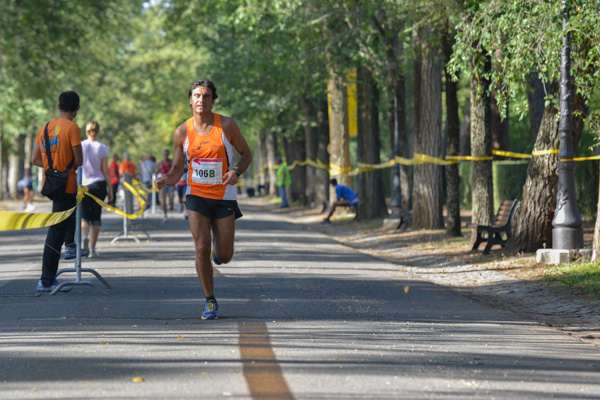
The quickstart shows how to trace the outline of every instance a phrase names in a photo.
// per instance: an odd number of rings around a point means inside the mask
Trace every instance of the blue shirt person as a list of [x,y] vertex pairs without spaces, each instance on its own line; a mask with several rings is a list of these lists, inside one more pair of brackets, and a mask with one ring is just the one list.
[[336,179],[334,178],[330,180],[331,187],[332,186],[335,188],[336,200],[331,206],[327,216],[322,223],[329,223],[331,217],[335,211],[336,207],[352,207],[356,213],[359,201],[358,195],[349,186],[338,184]]

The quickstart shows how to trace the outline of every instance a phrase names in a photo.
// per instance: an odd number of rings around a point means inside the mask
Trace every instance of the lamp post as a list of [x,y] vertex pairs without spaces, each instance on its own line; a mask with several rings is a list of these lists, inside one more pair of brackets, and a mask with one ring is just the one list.
[[563,41],[561,55],[560,104],[560,119],[559,124],[560,144],[558,158],[558,169],[559,175],[555,215],[553,220],[552,241],[552,249],[581,249],[583,245],[583,236],[582,223],[577,204],[574,175],[575,169],[573,142],[573,107],[570,69],[571,69],[570,33],[568,29],[568,20],[570,16],[570,0],[562,0]]

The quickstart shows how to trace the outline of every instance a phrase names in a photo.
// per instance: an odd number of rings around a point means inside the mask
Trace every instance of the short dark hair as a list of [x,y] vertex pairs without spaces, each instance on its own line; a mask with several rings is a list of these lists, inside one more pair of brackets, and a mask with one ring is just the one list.
[[211,89],[212,93],[213,100],[214,100],[218,99],[217,90],[213,82],[207,79],[201,78],[197,80],[191,85],[191,86],[188,93],[188,97],[191,98],[193,90],[198,87],[207,87],[207,88]]
[[333,186],[337,186],[338,183],[336,179],[334,178],[333,177],[330,181],[330,184]]
[[80,104],[80,97],[76,92],[72,91],[67,91],[59,94],[59,107],[61,111],[68,112],[72,112],[76,111]]

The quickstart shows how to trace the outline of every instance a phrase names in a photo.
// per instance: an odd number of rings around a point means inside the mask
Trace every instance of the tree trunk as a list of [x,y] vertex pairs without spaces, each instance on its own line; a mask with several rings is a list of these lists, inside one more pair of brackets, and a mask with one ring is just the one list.
[[[592,253],[592,257],[591,261],[595,263],[600,262],[600,194],[599,199],[597,206],[597,217],[595,223],[593,240],[592,247],[593,252]],[[600,186],[599,191],[600,193]]]
[[471,155],[471,144],[470,140],[471,132],[471,106],[470,99],[468,97],[465,105],[464,116],[461,129],[460,146],[460,156],[466,156]]
[[330,128],[329,130],[330,140],[329,150],[332,175],[342,184],[351,186],[351,177],[345,172],[349,172],[350,167],[349,135],[347,125],[347,109],[346,90],[343,81],[343,77],[337,73],[334,69],[329,68],[328,90],[330,95],[330,111],[329,122]]
[[[488,93],[489,81],[477,77],[474,73],[471,79],[471,152],[473,157],[492,157],[491,125],[490,98]],[[492,160],[476,160],[472,162],[472,217],[473,223],[483,225],[491,225],[494,213],[493,196]],[[490,66],[489,59],[486,63],[486,69],[489,70]],[[472,236],[472,241],[476,240],[474,230]]]
[[[380,164],[380,137],[378,108],[379,96],[375,82],[370,71],[365,68],[359,68],[358,72],[357,89],[358,96],[361,100],[358,106],[358,122],[357,151],[357,161],[367,164]],[[388,215],[385,199],[385,195],[381,170],[375,170],[361,173],[357,176],[357,190],[360,201],[357,219],[362,220],[382,218]]]
[[508,103],[507,106],[507,115],[502,119],[501,111],[498,106],[496,99],[496,96],[492,96],[491,101],[491,125],[492,147],[495,150],[509,151],[509,124]]
[[[526,182],[523,188],[522,201],[516,212],[513,223],[513,233],[506,246],[505,251],[510,254],[523,251],[530,252],[542,248],[545,242],[550,248],[552,241],[552,222],[554,215],[556,203],[556,194],[558,179],[558,172],[557,167],[558,157],[556,153],[550,155],[534,156],[529,164]],[[559,145],[559,137],[557,115],[559,111],[552,103],[545,109],[533,150],[557,149]],[[549,91],[555,98],[559,98],[559,87],[558,82],[552,82]]]
[[[306,158],[314,161],[317,159],[318,141],[318,127],[311,126],[311,124],[313,113],[312,107],[310,106],[311,102],[308,98],[303,97],[301,102],[305,120],[304,123],[305,147]],[[310,208],[314,208],[316,204],[316,193],[315,189],[316,185],[316,167],[307,164],[306,169],[306,180],[305,193],[306,201]]]
[[267,132],[265,137],[267,156],[268,173],[270,185],[269,194],[273,195],[277,194],[277,190],[276,167],[276,147],[275,134],[272,132]]
[[[322,163],[328,165],[330,161],[328,151],[330,134],[329,133],[328,108],[327,100],[323,99],[319,104],[317,113],[318,135],[317,161]],[[322,168],[317,168],[315,172],[315,203],[325,208],[327,205],[329,197],[329,170]]]
[[[306,174],[307,166],[295,164],[297,165],[290,171],[292,179],[292,199],[300,201],[303,206],[307,204],[305,192],[305,189],[307,185]],[[293,135],[292,142],[293,143],[292,148],[294,161],[302,161],[306,159],[306,148],[304,132],[300,130],[296,130]],[[290,167],[291,164],[287,163]]]
[[[460,149],[460,130],[458,93],[458,83],[453,81],[449,73],[445,69],[445,89],[447,136],[447,148],[446,152],[447,156],[458,156]],[[461,236],[460,197],[460,179],[458,167],[458,163],[447,165],[445,170],[446,178],[446,206],[447,210],[446,227],[446,235],[450,237],[456,237]],[[442,45],[446,63],[448,63],[452,55],[452,47],[454,43],[453,36],[450,31],[445,30],[442,40]]]
[[[439,47],[432,42],[426,42],[417,37],[417,55],[415,65],[415,114],[416,120],[415,153],[420,153],[434,157],[441,157],[441,122],[442,118],[441,85],[442,66]],[[435,164],[421,164],[414,167],[413,199],[412,219],[414,228],[439,229],[444,227],[442,207],[442,167]]]
[[535,143],[544,112],[544,106],[546,93],[548,89],[542,81],[537,75],[533,73],[529,75],[529,82],[531,89],[528,93],[529,119],[531,134]]
[[5,137],[3,129],[2,121],[0,121],[0,199],[5,200],[9,199],[8,180],[8,147],[5,141]]

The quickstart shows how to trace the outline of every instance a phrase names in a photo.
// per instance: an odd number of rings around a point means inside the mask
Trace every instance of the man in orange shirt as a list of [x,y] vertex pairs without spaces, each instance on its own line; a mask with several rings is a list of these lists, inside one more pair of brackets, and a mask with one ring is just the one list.
[[135,164],[130,160],[130,156],[128,152],[124,152],[123,157],[124,159],[119,166],[119,171],[122,179],[124,173],[128,173],[132,175],[132,178],[135,178],[135,174],[136,168]]
[[[40,128],[33,148],[32,163],[47,170],[49,166],[45,146],[49,146],[54,169],[60,171],[66,170],[70,163],[74,163],[70,169],[64,198],[52,201],[52,213],[68,210],[76,206],[76,194],[77,190],[76,169],[82,165],[81,132],[77,124],[73,123],[73,119],[77,116],[80,100],[77,92],[69,91],[60,94],[58,107],[61,115]],[[65,258],[75,258],[76,245],[74,238],[76,221],[74,211],[66,220],[49,227],[43,253],[42,274],[36,290],[42,292],[49,292],[55,289],[59,284],[56,278],[63,242],[65,245]],[[61,291],[71,291],[71,286],[64,286]],[[48,142],[45,138],[45,128],[48,132]]]

